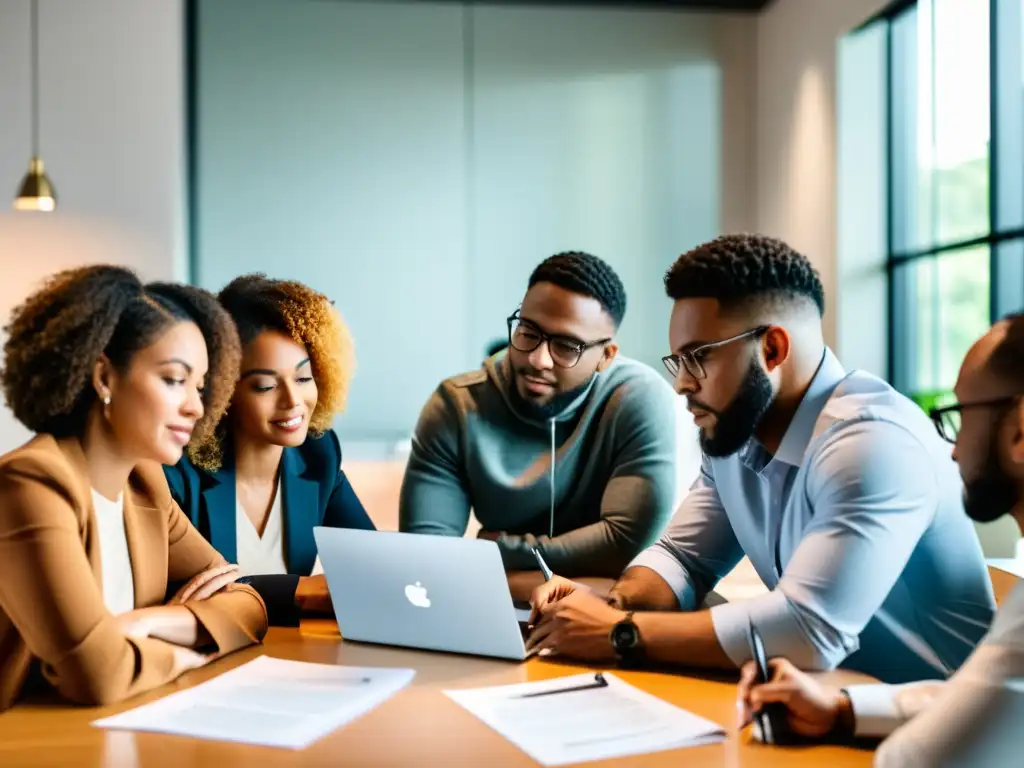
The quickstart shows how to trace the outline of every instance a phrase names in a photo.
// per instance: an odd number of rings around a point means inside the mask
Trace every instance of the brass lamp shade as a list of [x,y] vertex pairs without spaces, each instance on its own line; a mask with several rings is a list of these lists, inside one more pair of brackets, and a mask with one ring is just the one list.
[[40,211],[49,212],[54,210],[56,206],[56,193],[44,169],[43,161],[37,157],[33,157],[30,162],[29,168],[20,185],[14,204],[14,209],[21,211]]

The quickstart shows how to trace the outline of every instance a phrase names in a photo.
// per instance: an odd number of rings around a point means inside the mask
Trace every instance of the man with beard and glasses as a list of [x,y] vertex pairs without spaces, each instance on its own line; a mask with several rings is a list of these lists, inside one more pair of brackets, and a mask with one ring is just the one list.
[[671,386],[652,368],[619,355],[614,337],[626,310],[626,295],[620,279],[607,263],[587,253],[569,252],[550,257],[534,269],[520,307],[507,320],[509,350],[487,360],[481,369],[443,381],[426,404],[418,421],[400,497],[400,531],[457,536],[465,535],[471,508],[482,527],[481,536],[497,541],[506,570],[538,570],[531,549],[536,548],[550,567],[578,576],[615,576],[640,551],[657,539],[671,515],[676,497],[676,405]]
[[[581,659],[734,668],[750,660],[750,627],[758,629],[769,656],[786,656],[802,669],[825,670],[841,664],[889,683],[948,676],[961,665],[989,626],[996,604],[976,533],[965,516],[949,450],[920,408],[872,374],[845,371],[822,339],[824,300],[820,278],[807,259],[779,240],[755,235],[724,236],[681,256],[665,275],[666,290],[674,302],[668,333],[672,352],[664,361],[695,417],[704,453],[702,472],[661,539],[632,562],[605,601],[572,582],[558,577],[535,590],[531,649]],[[770,592],[751,599],[697,610],[706,594],[746,555]]]
[[[765,704],[780,703],[786,708],[788,728],[803,738],[816,739],[881,738],[895,731],[876,752],[875,766],[1002,766],[1020,764],[1021,726],[1024,721],[1024,582],[1018,582],[999,608],[989,632],[960,669],[948,682],[917,682],[899,686],[859,685],[842,690],[827,686],[798,671],[787,659],[771,660],[772,681],[755,686],[756,672],[752,664],[744,667],[739,688],[739,712],[741,728]],[[955,389],[958,404],[931,411],[941,436],[955,445],[953,453],[964,482],[964,509],[973,520],[986,523],[1010,514],[1024,530],[1024,316],[1018,313],[996,324],[966,355]]]

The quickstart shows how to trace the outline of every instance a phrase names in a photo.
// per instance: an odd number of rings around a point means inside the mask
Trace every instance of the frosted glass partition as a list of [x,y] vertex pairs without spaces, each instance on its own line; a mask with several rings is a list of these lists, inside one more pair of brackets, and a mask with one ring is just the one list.
[[416,3],[259,0],[219,0],[199,4],[197,282],[215,290],[241,272],[256,270],[309,282],[334,298],[355,332],[359,365],[347,412],[337,425],[346,441],[398,441],[409,435],[424,400],[443,377],[478,366],[487,342],[504,334],[504,319],[521,297],[530,271],[543,257],[565,249],[588,249],[615,264],[627,286],[631,305],[620,337],[624,352],[655,365],[666,349],[668,304],[661,287],[662,274],[676,254],[720,231],[721,185],[723,62],[717,46],[724,25],[748,20],[694,13]]
[[719,113],[720,73],[714,57],[713,17],[684,14],[597,10],[484,7],[474,10],[474,54],[473,252],[478,256],[470,261],[470,315],[476,320],[471,331],[479,348],[521,297],[527,275],[542,255],[579,248],[596,253],[616,267],[627,288],[630,306],[619,338],[623,352],[657,366],[666,349],[669,304],[660,281],[665,270],[680,251],[716,234],[719,226]]
[[254,270],[305,281],[332,296],[350,324],[357,343],[358,367],[343,425],[346,432],[369,438],[396,438],[410,430],[424,399],[441,378],[468,366],[468,333],[462,13],[459,6],[263,0],[220,0],[200,4],[199,105],[199,283],[218,289],[240,272]]

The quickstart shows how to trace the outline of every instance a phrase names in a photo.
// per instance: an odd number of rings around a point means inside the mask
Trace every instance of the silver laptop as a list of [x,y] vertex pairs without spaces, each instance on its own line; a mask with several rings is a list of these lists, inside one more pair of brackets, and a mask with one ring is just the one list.
[[527,657],[520,623],[527,617],[514,608],[497,544],[486,540],[432,535],[320,527],[314,527],[314,535],[342,638],[349,640],[521,660]]

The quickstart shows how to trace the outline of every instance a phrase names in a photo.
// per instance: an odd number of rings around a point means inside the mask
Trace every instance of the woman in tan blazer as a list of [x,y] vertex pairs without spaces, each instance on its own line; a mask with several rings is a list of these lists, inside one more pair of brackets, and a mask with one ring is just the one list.
[[217,657],[260,641],[268,628],[264,603],[250,587],[233,583],[238,575],[192,526],[172,500],[160,465],[177,463],[187,442],[207,434],[226,409],[237,375],[240,352],[236,329],[211,294],[189,286],[141,283],[132,272],[118,267],[94,266],[59,272],[12,314],[0,380],[8,406],[22,423],[38,434],[30,442],[0,458],[0,712],[11,706],[27,686],[49,684],[70,700],[86,704],[108,704],[159,686]]

